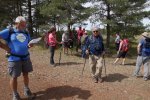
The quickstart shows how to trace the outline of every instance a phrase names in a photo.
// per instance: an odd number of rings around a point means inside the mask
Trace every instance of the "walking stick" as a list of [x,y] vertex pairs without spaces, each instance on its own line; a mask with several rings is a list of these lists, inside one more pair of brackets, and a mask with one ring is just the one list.
[[[60,65],[61,57],[61,51],[63,50],[60,49],[59,61],[59,65]],[[62,48],[62,47],[61,46],[61,48]]]
[[105,59],[104,54],[103,56],[103,64],[105,73],[105,77],[107,77],[106,70]]
[[83,74],[86,62],[86,56],[84,59],[84,65],[82,71],[82,76]]

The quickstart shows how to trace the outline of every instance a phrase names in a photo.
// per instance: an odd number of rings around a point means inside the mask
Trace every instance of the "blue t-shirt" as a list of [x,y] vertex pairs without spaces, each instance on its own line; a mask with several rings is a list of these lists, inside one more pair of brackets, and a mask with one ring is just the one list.
[[139,42],[139,43],[141,46],[140,52],[142,56],[147,57],[145,56],[150,56],[150,41],[148,42],[146,42],[146,39],[142,38]]
[[[0,37],[6,41],[8,45],[11,50],[10,53],[13,54],[23,56],[28,54],[29,53],[28,48],[28,43],[30,40],[30,35],[25,33],[24,29],[23,31],[21,31],[15,28],[13,28],[13,33],[10,34],[12,35],[9,35],[10,29],[4,29],[4,30],[0,32]],[[17,61],[24,60],[28,58],[28,56],[21,59],[20,57],[14,56],[9,56],[8,59],[8,61]]]

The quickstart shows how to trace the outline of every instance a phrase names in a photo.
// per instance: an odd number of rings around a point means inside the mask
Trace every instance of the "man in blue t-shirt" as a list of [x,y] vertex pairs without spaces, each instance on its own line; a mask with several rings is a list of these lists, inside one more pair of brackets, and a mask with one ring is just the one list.
[[28,48],[29,48],[34,45],[33,44],[29,44],[30,38],[30,37],[29,33],[25,30],[26,26],[26,21],[24,17],[20,16],[18,16],[15,21],[15,23],[14,27],[10,27],[9,29],[5,29],[0,32],[0,39],[2,39],[6,41],[6,43],[5,44],[1,42],[0,43],[0,48],[1,48],[7,51],[7,54],[9,54],[8,59],[8,72],[11,77],[10,80],[10,86],[12,90],[13,94],[13,100],[20,100],[20,98],[19,94],[17,90],[17,77],[19,77],[23,72],[24,88],[24,94],[29,98],[33,97],[33,96],[29,88],[29,80],[28,73],[32,71],[33,71],[31,60],[30,60]]
[[148,80],[149,76],[149,72],[150,62],[150,33],[144,32],[142,35],[142,37],[137,47],[137,51],[138,55],[136,63],[136,67],[133,75],[134,76],[138,77],[139,76],[139,72],[142,65],[144,65],[144,74],[143,78],[145,81]]

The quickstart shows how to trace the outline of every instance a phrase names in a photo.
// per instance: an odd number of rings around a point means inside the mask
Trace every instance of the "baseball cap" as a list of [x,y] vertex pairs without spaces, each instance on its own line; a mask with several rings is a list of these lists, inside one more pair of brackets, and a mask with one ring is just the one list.
[[19,23],[23,21],[24,22],[26,22],[26,19],[22,16],[18,16],[15,21],[15,23]]

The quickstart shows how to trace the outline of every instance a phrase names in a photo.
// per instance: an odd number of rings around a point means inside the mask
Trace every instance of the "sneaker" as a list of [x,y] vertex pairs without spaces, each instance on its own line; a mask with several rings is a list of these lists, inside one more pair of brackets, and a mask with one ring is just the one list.
[[139,75],[135,74],[133,74],[132,77],[135,77],[138,78],[143,76],[138,74]]
[[56,67],[56,64],[51,65],[54,67]]
[[24,89],[24,95],[29,99],[34,99],[35,97],[35,95],[31,93],[33,92],[30,91],[30,89]]
[[13,100],[21,100],[20,96],[17,92],[17,94],[13,94]]

